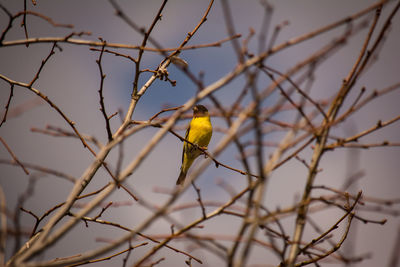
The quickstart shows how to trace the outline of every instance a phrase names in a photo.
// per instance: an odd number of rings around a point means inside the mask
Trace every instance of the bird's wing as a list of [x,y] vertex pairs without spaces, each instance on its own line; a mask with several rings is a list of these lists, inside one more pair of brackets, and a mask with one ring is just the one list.
[[[187,152],[189,147],[188,148],[189,144],[188,143],[184,141],[184,144],[182,154],[182,164],[184,160],[184,156],[186,152]],[[186,131],[185,135],[185,139],[188,140],[190,129],[190,123]]]

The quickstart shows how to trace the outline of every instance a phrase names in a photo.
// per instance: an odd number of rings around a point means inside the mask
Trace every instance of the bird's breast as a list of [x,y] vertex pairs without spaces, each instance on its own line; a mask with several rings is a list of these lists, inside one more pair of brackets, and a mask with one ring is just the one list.
[[200,146],[208,146],[208,144],[211,138],[212,132],[212,126],[210,121],[209,118],[205,117],[206,118],[197,118],[193,120],[190,126],[189,141],[190,141],[199,145]]

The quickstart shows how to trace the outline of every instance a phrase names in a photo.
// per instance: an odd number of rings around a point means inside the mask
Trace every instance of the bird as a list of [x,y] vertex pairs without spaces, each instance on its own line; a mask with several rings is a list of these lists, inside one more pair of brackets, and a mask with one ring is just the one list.
[[[193,107],[193,117],[186,131],[185,139],[203,149],[207,149],[209,143],[211,139],[212,133],[212,126],[207,108],[202,105],[197,105]],[[192,164],[197,157],[202,154],[202,151],[185,141],[183,145],[182,159],[182,163],[179,176],[176,182],[176,185],[181,185],[183,184],[189,169]]]

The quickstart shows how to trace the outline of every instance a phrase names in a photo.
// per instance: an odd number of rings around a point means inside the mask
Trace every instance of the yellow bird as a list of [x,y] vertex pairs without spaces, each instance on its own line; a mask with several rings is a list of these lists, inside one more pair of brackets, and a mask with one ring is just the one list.
[[[212,134],[212,127],[209,114],[207,108],[202,105],[197,105],[193,107],[193,118],[190,123],[185,135],[185,139],[199,147],[206,149],[210,141]],[[190,167],[194,161],[202,152],[194,146],[184,141],[182,157],[182,164],[180,170],[180,174],[176,183],[178,185],[183,184],[186,177],[188,171]]]

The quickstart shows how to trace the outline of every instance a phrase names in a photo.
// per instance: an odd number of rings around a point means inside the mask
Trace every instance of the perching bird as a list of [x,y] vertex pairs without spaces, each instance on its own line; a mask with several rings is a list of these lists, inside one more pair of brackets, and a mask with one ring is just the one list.
[[[197,145],[202,148],[206,149],[210,141],[212,134],[212,126],[210,120],[209,114],[207,108],[202,105],[197,105],[193,107],[193,118],[190,123],[185,135],[185,139],[192,143]],[[186,177],[188,171],[190,167],[194,161],[202,152],[194,146],[184,141],[182,157],[182,164],[180,170],[180,174],[176,183],[178,185],[183,184]]]

